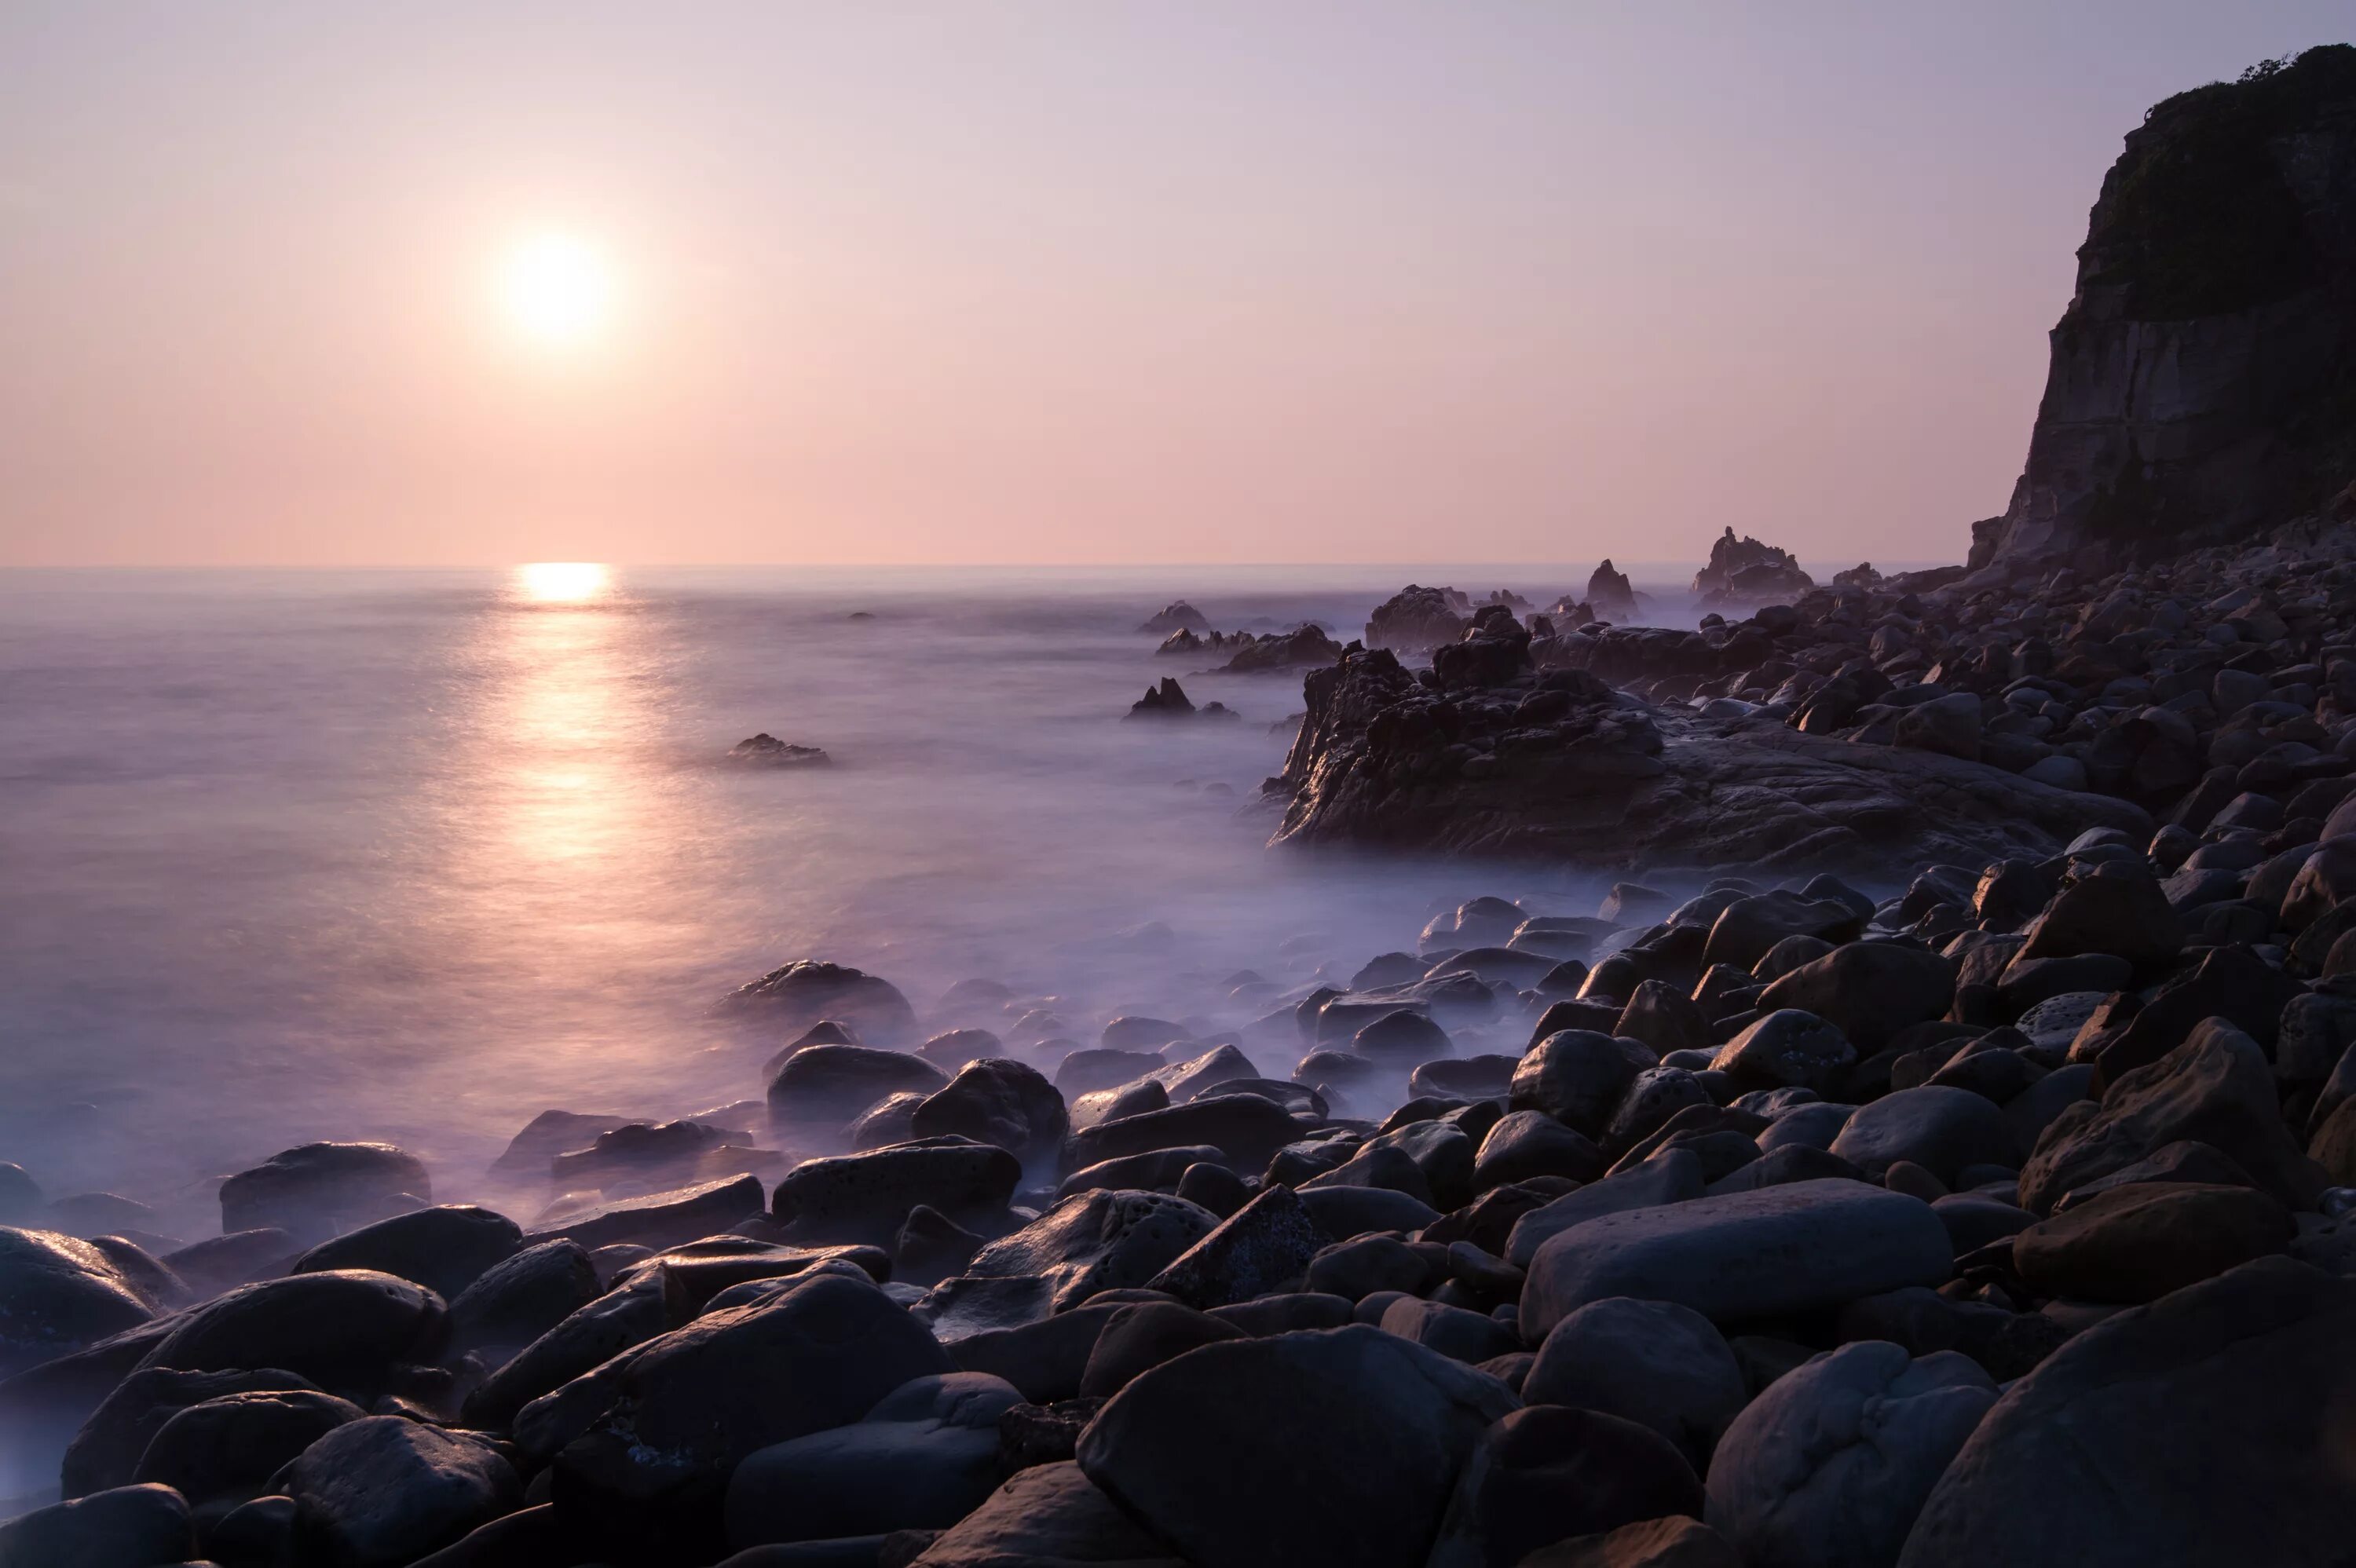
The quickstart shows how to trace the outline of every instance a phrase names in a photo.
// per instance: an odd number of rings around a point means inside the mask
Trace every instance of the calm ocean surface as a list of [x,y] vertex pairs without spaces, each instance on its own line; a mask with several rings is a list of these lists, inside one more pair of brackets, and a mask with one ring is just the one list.
[[[0,1157],[25,1165],[52,1195],[107,1189],[159,1206],[168,1234],[212,1232],[211,1179],[309,1138],[385,1137],[427,1157],[440,1198],[461,1198],[509,1135],[545,1107],[674,1116],[757,1095],[770,1040],[712,1017],[716,997],[789,958],[821,955],[883,973],[926,1012],[949,984],[979,975],[1046,998],[1085,1044],[1117,1010],[1216,1020],[1217,979],[1243,966],[1290,986],[1412,942],[1434,903],[1496,891],[1560,912],[1592,911],[1592,887],[1539,873],[1271,853],[1255,787],[1280,766],[1299,707],[1299,677],[1196,677],[1205,661],[1155,658],[1137,623],[1182,593],[1224,627],[1325,619],[1349,638],[1406,572],[626,571],[553,598],[514,572],[0,574]],[[1242,712],[1237,723],[1123,724],[1127,706],[1162,673]],[[830,769],[768,772],[725,763],[730,745],[758,731],[829,750]],[[1552,598],[1574,575],[1486,569],[1419,578]],[[1158,921],[1170,938],[1119,934]]]

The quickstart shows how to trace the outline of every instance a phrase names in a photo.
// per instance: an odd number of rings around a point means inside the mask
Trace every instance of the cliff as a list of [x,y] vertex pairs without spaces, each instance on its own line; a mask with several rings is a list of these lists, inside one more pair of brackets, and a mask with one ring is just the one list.
[[2173,97],[2153,107],[2105,177],[2079,259],[2076,293],[2051,335],[2051,364],[2023,471],[2005,515],[1974,526],[1973,567],[2066,556],[2110,563],[2241,538],[2335,505],[2356,475],[2356,48],[2335,44]]

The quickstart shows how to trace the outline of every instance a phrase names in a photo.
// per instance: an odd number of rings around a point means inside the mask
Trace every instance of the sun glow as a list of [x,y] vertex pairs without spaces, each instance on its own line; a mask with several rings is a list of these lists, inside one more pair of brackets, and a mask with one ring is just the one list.
[[496,279],[498,305],[509,324],[520,336],[543,347],[572,350],[583,347],[604,335],[612,317],[617,282],[608,258],[598,247],[578,237],[560,232],[543,232],[517,242],[500,260]]
[[539,562],[521,565],[516,569],[515,584],[518,595],[526,602],[540,603],[582,603],[603,595],[609,584],[610,575],[605,565],[591,562]]

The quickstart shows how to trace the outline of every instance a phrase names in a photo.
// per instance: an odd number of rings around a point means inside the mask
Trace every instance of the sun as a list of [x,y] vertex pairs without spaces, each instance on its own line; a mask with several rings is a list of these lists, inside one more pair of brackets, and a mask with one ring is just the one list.
[[601,597],[609,586],[610,572],[601,562],[527,562],[515,570],[514,586],[519,599],[531,603],[576,603]]
[[543,347],[570,350],[583,347],[603,336],[611,323],[616,289],[614,269],[604,250],[577,235],[546,230],[517,241],[500,257],[496,278],[498,304],[508,322],[523,337]]

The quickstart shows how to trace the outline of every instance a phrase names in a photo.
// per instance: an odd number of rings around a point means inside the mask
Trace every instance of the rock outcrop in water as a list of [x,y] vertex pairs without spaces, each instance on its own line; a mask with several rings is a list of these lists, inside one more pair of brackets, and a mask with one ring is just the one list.
[[1746,536],[1738,538],[1730,525],[1714,543],[1708,563],[1696,575],[1691,589],[1705,607],[1721,607],[1790,601],[1811,589],[1815,584],[1789,552]]
[[1366,646],[1418,652],[1457,641],[1470,620],[1472,608],[1468,597],[1454,589],[1410,584],[1373,611],[1366,625],[1365,639]]
[[1586,586],[1584,602],[1590,608],[1590,618],[1617,622],[1632,621],[1637,613],[1637,596],[1628,577],[1614,569],[1611,560],[1606,557],[1590,576]]
[[738,742],[727,753],[732,762],[768,767],[798,767],[827,764],[831,760],[822,748],[786,742],[764,731]]
[[2109,567],[2198,545],[2241,540],[2299,516],[2356,506],[2347,488],[2356,477],[2356,48],[2336,44],[2171,98],[2154,107],[2106,176],[2080,253],[2076,293],[2053,333],[2051,368],[2024,467],[2006,513],[1974,528],[1973,567],[2032,560]]
[[1136,629],[1141,633],[1162,637],[1182,631],[1202,634],[1212,631],[1211,623],[1205,615],[1186,601],[1179,600],[1171,603],[1149,618]]

